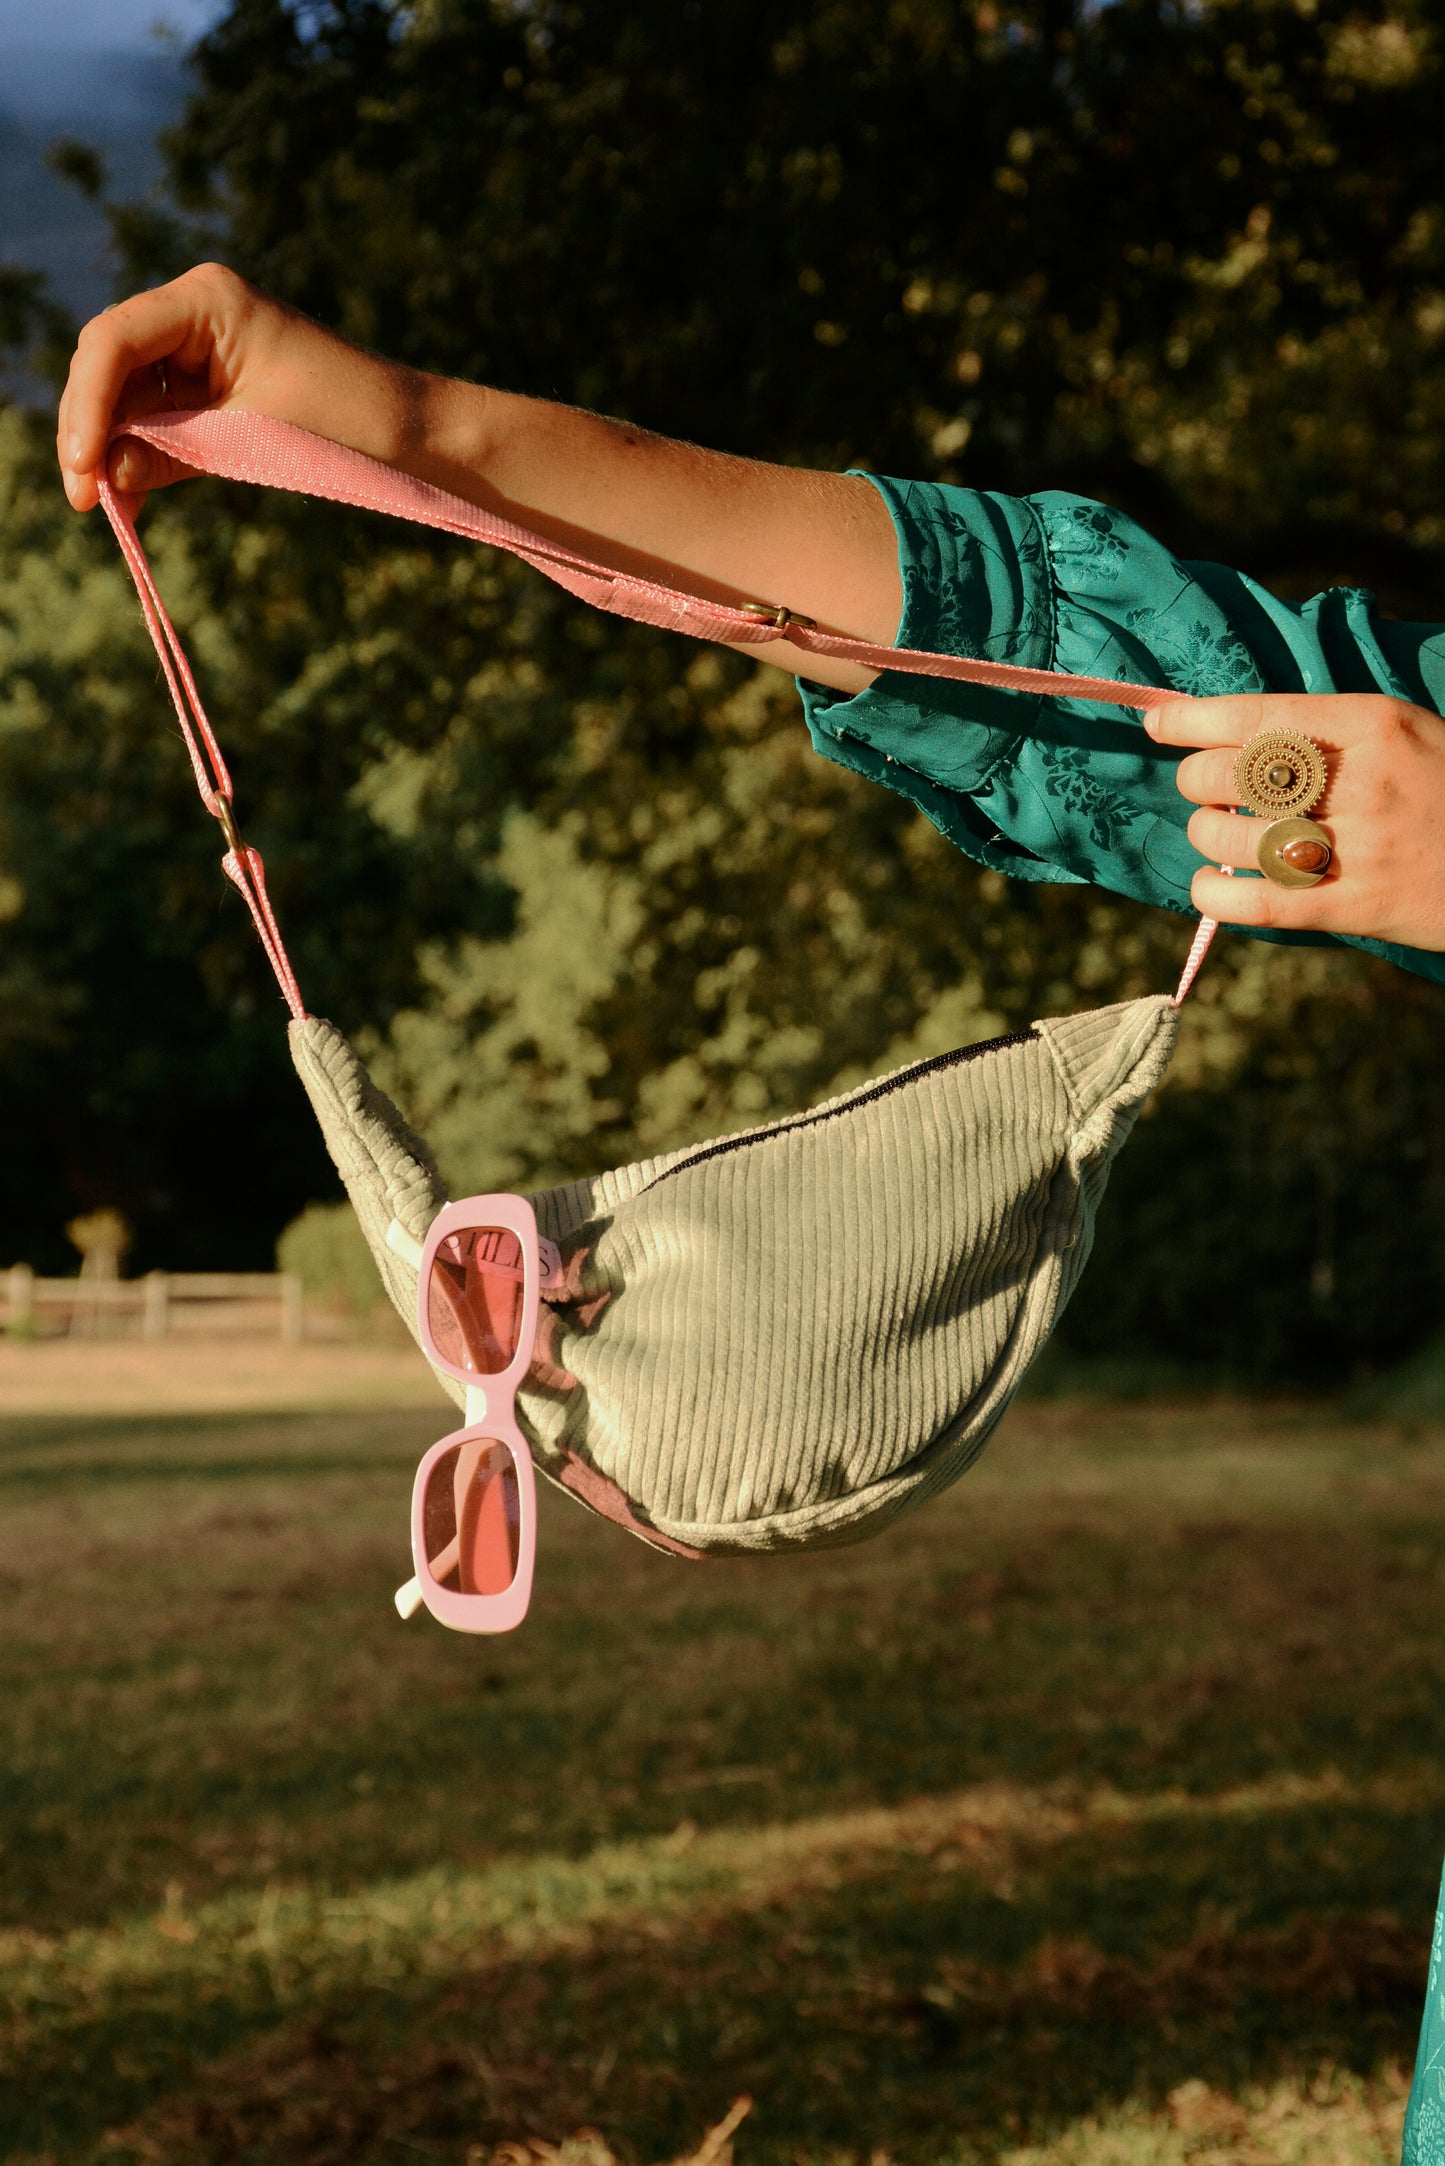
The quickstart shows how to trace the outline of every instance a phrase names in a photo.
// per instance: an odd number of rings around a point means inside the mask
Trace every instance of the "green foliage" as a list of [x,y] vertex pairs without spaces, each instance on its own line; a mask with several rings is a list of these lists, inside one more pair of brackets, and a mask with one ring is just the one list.
[[0,261],[0,355],[21,353],[54,373],[62,354],[68,354],[76,327],[67,312],[48,296],[44,274]]
[[[256,1226],[288,1217],[299,1186],[324,1183],[324,1155],[295,1120],[279,1015],[246,950],[242,920],[224,902],[213,840],[157,697],[156,669],[128,580],[105,531],[67,516],[37,433],[13,414],[0,414],[0,904],[8,933],[0,960],[0,1042],[8,1152],[5,1225],[13,1251],[53,1270],[65,1256],[62,1225],[77,1209],[116,1205],[140,1228],[136,1265],[270,1257]],[[245,685],[244,644],[201,595],[183,529],[153,523],[158,573],[210,679]],[[291,747],[309,762],[325,752],[316,741]],[[249,763],[265,789],[264,756]]]
[[1434,988],[1358,957],[1305,949],[1282,955],[1236,940],[1186,1009],[1181,1049],[1153,1118],[1143,1121],[1115,1170],[1095,1258],[1063,1332],[1069,1348],[1182,1358],[1235,1377],[1306,1370],[1318,1377],[1364,1372],[1395,1359],[1436,1326],[1445,1274],[1440,1212],[1445,1198],[1445,1092],[1442,1088],[1440,1002]]
[[46,163],[57,176],[76,188],[86,199],[93,200],[102,196],[106,186],[107,175],[104,161],[93,147],[75,139],[63,138],[52,144],[47,154]]
[[[438,1147],[453,1186],[496,1179],[536,1185],[611,1159],[655,1153],[689,1137],[764,1119],[904,1060],[1013,1027],[1037,1006],[1070,998],[1070,975],[1055,968],[1072,903],[1044,889],[999,912],[1005,883],[960,859],[905,803],[815,759],[798,722],[794,691],[783,680],[708,656],[694,662],[680,692],[694,710],[695,750],[687,768],[661,775],[629,737],[625,696],[577,722],[572,771],[535,811],[513,816],[497,864],[518,899],[512,931],[503,943],[464,942],[426,952],[427,1002],[396,1017],[376,1064]],[[1178,943],[1177,927],[1145,925],[1137,936],[1139,980]],[[1100,926],[1122,930],[1128,912],[1103,906]]]
[[1445,222],[1440,213],[1439,56],[1430,12],[1406,0],[1372,23],[1345,5],[1250,0],[1174,13],[1134,0],[1086,15],[1063,0],[901,0],[883,16],[864,0],[731,0],[727,8],[439,0],[399,12],[374,0],[328,0],[298,20],[275,0],[239,0],[199,52],[203,89],[172,147],[178,194],[201,217],[225,216],[233,260],[360,340],[424,365],[567,398],[750,453],[950,475],[998,488],[1099,484],[1170,524],[1295,573],[1344,535],[1426,591],[1438,573]]
[[1437,1331],[1400,1366],[1359,1386],[1347,1401],[1349,1410],[1362,1418],[1385,1418],[1405,1424],[1437,1423],[1445,1412],[1445,1336]]
[[[1292,596],[1337,578],[1373,583],[1396,614],[1434,618],[1445,564],[1445,245],[1434,18],[1413,0],[1364,16],[1344,0],[1073,8],[1066,1],[768,0],[719,5],[237,0],[195,54],[195,97],[167,144],[173,203],[114,212],[129,283],[214,249],[274,291],[398,359],[573,400],[746,453],[955,478],[985,487],[1090,489],[1143,518],[1183,552],[1235,561]],[[954,855],[910,808],[812,756],[782,679],[584,611],[512,564],[360,519],[208,485],[174,493],[147,515],[161,582],[192,645],[313,1008],[358,1033],[457,1184],[542,1181],[783,1111],[916,1053],[1171,980],[1182,925],[1076,889],[1011,888]],[[73,1210],[111,1202],[139,1227],[138,1262],[265,1261],[280,1226],[331,1186],[290,1079],[263,964],[221,891],[138,627],[103,535],[75,533],[33,438],[12,421],[0,450],[17,515],[0,537],[0,898],[11,897],[0,996],[0,1108],[35,1145],[4,1177],[9,1245],[39,1261]],[[1231,945],[1210,966],[1172,1082],[1122,1163],[1098,1258],[1068,1327],[1072,1354],[1347,1370],[1394,1357],[1434,1324],[1443,1294],[1439,996],[1365,961]]]
[[343,1310],[356,1318],[363,1317],[385,1299],[373,1258],[348,1203],[311,1203],[282,1231],[276,1247],[276,1268],[297,1275],[307,1298]]

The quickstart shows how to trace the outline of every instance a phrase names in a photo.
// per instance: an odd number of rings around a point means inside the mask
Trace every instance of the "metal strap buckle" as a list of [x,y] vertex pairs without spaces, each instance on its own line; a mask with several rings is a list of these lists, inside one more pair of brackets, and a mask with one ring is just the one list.
[[236,826],[233,809],[228,798],[217,791],[215,797],[216,816],[222,828],[228,849],[240,858],[244,858],[245,848]]
[[770,623],[779,633],[784,633],[791,626],[808,631],[817,630],[816,620],[795,613],[785,606],[764,602],[747,602],[739,605],[742,613],[761,623]]

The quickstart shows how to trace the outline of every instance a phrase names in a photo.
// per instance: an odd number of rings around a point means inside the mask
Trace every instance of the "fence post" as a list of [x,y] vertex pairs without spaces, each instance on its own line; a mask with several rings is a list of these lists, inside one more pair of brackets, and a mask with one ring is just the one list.
[[300,1344],[303,1335],[302,1284],[299,1276],[293,1273],[281,1274],[281,1337],[284,1344]]
[[17,1263],[7,1272],[7,1332],[16,1338],[28,1335],[33,1325],[34,1317],[34,1271],[28,1264]]
[[147,1274],[144,1283],[144,1300],[142,1316],[142,1337],[148,1341],[163,1340],[168,1335],[170,1282],[169,1274],[161,1270],[154,1270]]

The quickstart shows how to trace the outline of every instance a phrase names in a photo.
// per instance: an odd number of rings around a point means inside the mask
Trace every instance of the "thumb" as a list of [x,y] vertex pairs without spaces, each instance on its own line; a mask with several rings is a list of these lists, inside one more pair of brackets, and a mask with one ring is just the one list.
[[168,455],[132,437],[122,437],[113,444],[107,457],[107,472],[112,485],[119,493],[129,496],[140,496],[186,477],[193,471]]

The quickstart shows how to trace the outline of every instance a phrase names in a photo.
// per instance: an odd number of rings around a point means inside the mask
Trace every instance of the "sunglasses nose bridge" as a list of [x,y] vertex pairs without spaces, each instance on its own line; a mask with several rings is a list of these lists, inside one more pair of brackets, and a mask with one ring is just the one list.
[[478,1384],[468,1382],[465,1388],[464,1422],[467,1427],[477,1426],[486,1420],[488,1411],[487,1395],[485,1388]]

